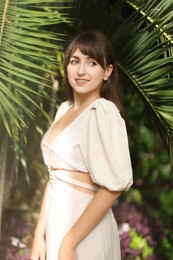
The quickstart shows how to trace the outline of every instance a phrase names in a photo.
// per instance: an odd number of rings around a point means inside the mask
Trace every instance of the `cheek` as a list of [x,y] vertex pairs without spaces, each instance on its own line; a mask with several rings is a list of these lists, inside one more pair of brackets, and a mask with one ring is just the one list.
[[67,70],[67,77],[69,81],[71,77],[71,74],[69,70]]
[[69,65],[67,67],[67,76],[73,75],[74,71],[74,68]]
[[97,75],[97,77],[98,81],[103,82],[104,81],[105,73],[102,71],[100,71]]
[[68,64],[66,71],[67,71],[67,76],[69,73],[69,66]]
[[71,69],[68,69],[67,67],[67,78],[70,84],[72,84],[74,76],[72,75],[74,74]]

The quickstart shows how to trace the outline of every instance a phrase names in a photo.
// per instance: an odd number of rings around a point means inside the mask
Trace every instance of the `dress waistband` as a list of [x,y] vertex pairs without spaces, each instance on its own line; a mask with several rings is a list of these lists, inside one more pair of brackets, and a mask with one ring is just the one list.
[[86,183],[81,181],[79,181],[68,176],[64,175],[61,169],[48,169],[49,173],[49,178],[51,183],[56,183],[57,179],[58,179],[65,182],[76,185],[78,186],[89,190],[98,191],[99,188],[98,187],[91,184]]

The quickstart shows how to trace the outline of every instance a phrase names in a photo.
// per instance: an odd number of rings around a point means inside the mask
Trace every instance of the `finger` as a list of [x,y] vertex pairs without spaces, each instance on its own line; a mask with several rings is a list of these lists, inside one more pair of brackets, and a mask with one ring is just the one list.
[[31,260],[39,260],[40,259],[38,254],[31,254],[30,259]]
[[46,251],[44,249],[44,251],[40,253],[40,260],[46,260]]
[[46,260],[45,255],[40,255],[40,260]]

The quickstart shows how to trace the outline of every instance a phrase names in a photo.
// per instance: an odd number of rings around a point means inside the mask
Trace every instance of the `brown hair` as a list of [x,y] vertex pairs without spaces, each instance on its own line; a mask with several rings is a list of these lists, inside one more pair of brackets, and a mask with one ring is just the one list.
[[73,91],[68,81],[67,72],[67,67],[69,63],[71,55],[74,53],[77,48],[84,54],[94,59],[101,65],[103,69],[106,69],[110,64],[113,65],[113,70],[108,80],[104,82],[101,88],[100,92],[100,96],[106,99],[112,101],[116,105],[120,112],[123,118],[125,119],[125,115],[120,96],[119,82],[116,63],[113,49],[111,44],[107,38],[103,33],[99,32],[90,31],[81,33],[74,38],[66,49],[64,63],[64,79],[67,93],[69,100],[73,101]]

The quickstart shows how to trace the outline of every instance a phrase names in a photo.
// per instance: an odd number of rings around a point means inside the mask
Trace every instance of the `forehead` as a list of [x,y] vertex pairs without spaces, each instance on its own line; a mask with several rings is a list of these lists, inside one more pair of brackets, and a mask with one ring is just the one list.
[[77,48],[72,52],[71,57],[85,58],[86,59],[91,57],[87,54],[82,53],[80,49],[78,48]]
[[93,59],[104,68],[105,68],[105,58],[103,54],[102,49],[100,47],[98,48],[91,46],[91,44],[86,44],[86,42],[84,46],[84,44],[75,44],[74,46],[70,46],[70,47],[67,52],[65,58],[66,56],[66,64],[69,64],[70,58],[76,56],[77,58],[77,56],[82,59],[89,59],[89,58]]

